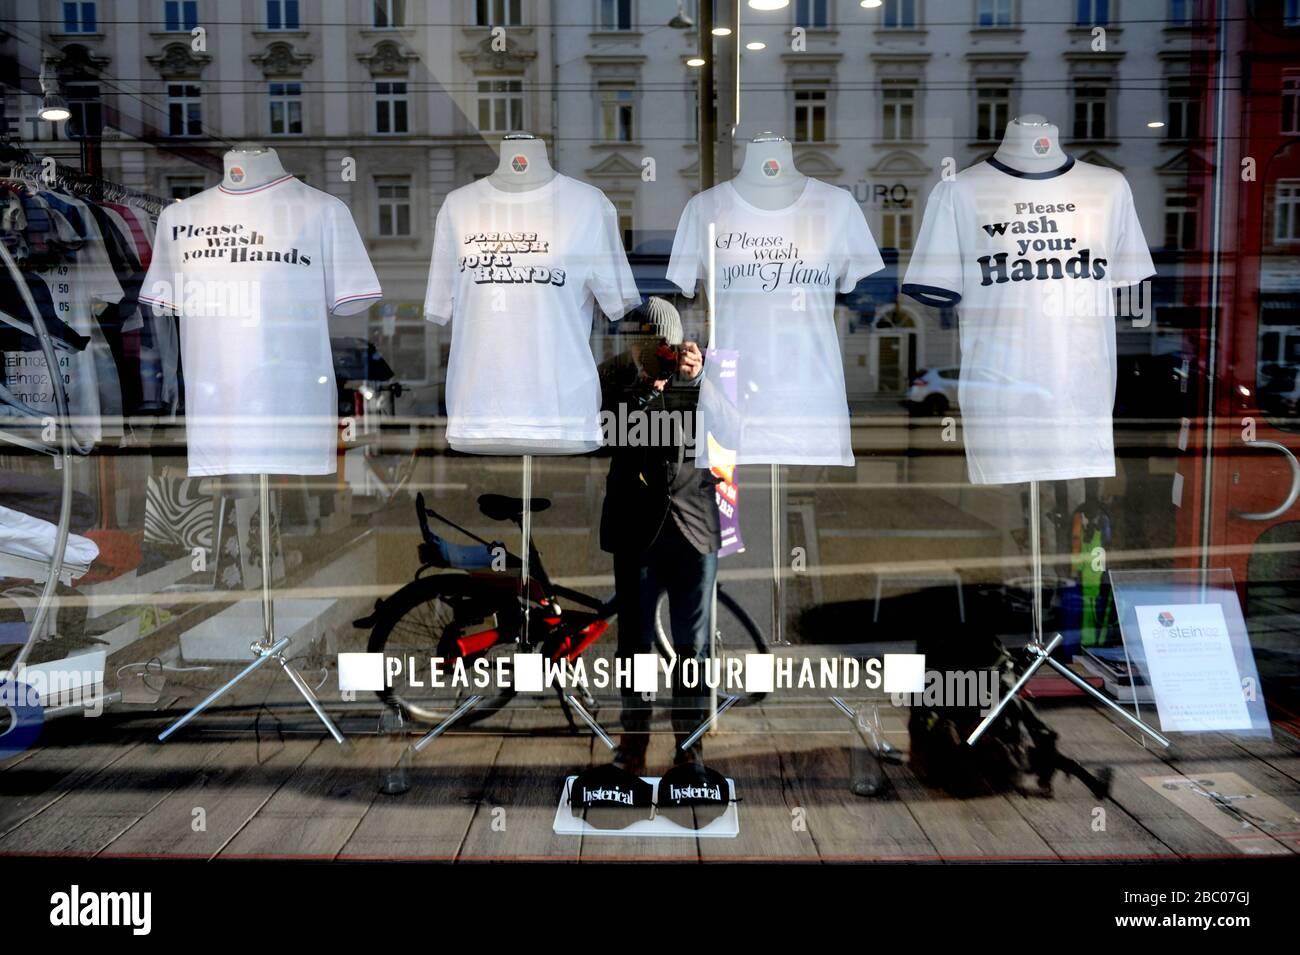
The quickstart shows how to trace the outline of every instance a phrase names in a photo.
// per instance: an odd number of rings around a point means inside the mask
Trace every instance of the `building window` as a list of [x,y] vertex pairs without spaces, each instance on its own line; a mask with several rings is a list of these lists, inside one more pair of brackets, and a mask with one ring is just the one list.
[[628,195],[612,195],[610,199],[616,210],[619,230],[625,251],[632,251],[634,247],[634,199]]
[[1194,87],[1170,87],[1168,94],[1168,121],[1166,129],[1167,138],[1175,140],[1185,140],[1198,138],[1200,133],[1200,99]]
[[882,247],[896,249],[903,252],[909,251],[913,248],[914,230],[914,210],[912,196],[903,200],[887,204],[882,213]]
[[516,79],[478,80],[477,86],[478,104],[478,124],[481,131],[503,133],[522,130],[524,126],[523,117],[524,101],[523,97],[522,80]]
[[375,83],[376,105],[376,134],[399,134],[408,132],[407,82],[384,81]]
[[1110,4],[1109,0],[1076,0],[1076,27],[1109,26],[1109,21]]
[[829,28],[828,0],[798,0],[796,7],[796,25],[804,28],[821,29]]
[[521,5],[520,0],[476,0],[476,25],[481,26],[517,26],[521,24]]
[[270,133],[276,135],[291,135],[303,133],[302,110],[302,85],[298,82],[271,82],[269,87]]
[[168,177],[168,196],[174,200],[182,200],[202,192],[205,188],[203,177]]
[[202,135],[202,108],[200,86],[192,83],[172,83],[167,85],[168,107],[168,135],[176,137],[193,137]]
[[298,30],[300,26],[299,13],[299,0],[266,0],[266,29],[271,30]]
[[981,142],[996,140],[1010,121],[1011,105],[1010,85],[983,85],[977,88],[976,129],[976,140]]
[[916,0],[885,0],[881,22],[882,27],[889,29],[913,29],[917,26],[916,11]]
[[97,27],[96,2],[62,2],[63,30],[66,33],[96,33]]
[[794,140],[800,142],[825,142],[827,137],[826,121],[827,115],[828,91],[825,87],[795,89]]
[[1198,237],[1198,201],[1194,195],[1183,193],[1172,193],[1166,197],[1164,247],[1169,250],[1182,251],[1196,248]]
[[376,179],[378,222],[378,234],[382,237],[398,237],[411,235],[411,186],[409,177],[385,177]]
[[405,0],[373,0],[373,26],[380,29],[404,27],[406,23],[405,13],[406,5]]
[[910,85],[888,82],[882,87],[881,102],[882,115],[881,138],[887,141],[909,141],[914,139],[915,88]]
[[197,11],[197,0],[166,0],[163,6],[164,22],[164,30],[168,32],[193,31],[196,27],[198,22]]
[[1274,239],[1276,244],[1291,244],[1300,243],[1300,179],[1278,180],[1275,190],[1274,217]]
[[600,100],[601,116],[600,139],[607,142],[632,142],[635,137],[635,114],[634,85],[626,83],[600,83]]
[[632,29],[632,5],[631,0],[600,0],[600,12],[599,29],[607,31],[626,31]]
[[1198,0],[1169,0],[1168,22],[1170,26],[1190,26],[1199,19]]
[[1285,26],[1290,27],[1300,26],[1300,0],[1286,0],[1283,19]]
[[1107,89],[1103,86],[1080,86],[1076,91],[1074,109],[1073,138],[1077,140],[1105,140],[1107,135]]
[[1285,134],[1295,134],[1300,133],[1300,74],[1285,74],[1282,81],[1281,132]]
[[101,103],[99,86],[92,84],[68,84],[65,89],[66,98],[71,116],[66,125],[66,133],[69,139],[93,139],[101,137],[103,128]]
[[1012,0],[978,0],[976,24],[981,28],[1008,28],[1012,26]]

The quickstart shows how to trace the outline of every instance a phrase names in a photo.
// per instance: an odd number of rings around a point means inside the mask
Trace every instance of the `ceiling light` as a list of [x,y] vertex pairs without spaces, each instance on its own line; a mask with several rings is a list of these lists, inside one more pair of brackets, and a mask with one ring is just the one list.
[[70,118],[71,113],[63,97],[56,92],[47,92],[43,98],[42,104],[38,112],[39,117],[43,120],[54,122],[64,121]]
[[752,41],[746,44],[746,49],[753,51],[758,51],[766,48],[766,43],[759,41]]
[[783,9],[789,5],[789,0],[748,0],[748,4],[752,9],[760,11],[771,11]]
[[1158,120],[1153,120],[1146,124],[1148,128],[1155,129],[1163,128],[1166,124],[1162,121]]
[[884,0],[861,0],[860,6],[867,9],[872,9],[881,7]]
[[686,66],[695,68],[702,67],[706,61],[700,57],[692,57],[686,61]]
[[711,32],[715,36],[725,37],[726,36],[730,36],[732,32],[731,28],[724,26],[717,27],[714,27]]

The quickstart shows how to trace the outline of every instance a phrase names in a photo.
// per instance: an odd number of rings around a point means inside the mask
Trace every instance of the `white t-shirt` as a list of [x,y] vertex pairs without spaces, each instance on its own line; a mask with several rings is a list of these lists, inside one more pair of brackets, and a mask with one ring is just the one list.
[[700,280],[710,289],[709,225],[713,224],[713,334],[706,358],[696,433],[697,466],[709,467],[709,434],[719,446],[736,453],[736,463],[773,463],[853,466],[843,366],[834,316],[835,294],[850,292],[861,279],[883,268],[883,261],[860,208],[849,191],[809,178],[798,200],[784,209],[768,212],[745,201],[730,182],[698,194],[688,202],[677,228],[667,278],[690,296]]
[[328,325],[329,313],[352,314],[382,296],[380,285],[346,204],[287,175],[263,186],[236,193],[220,185],[166,208],[160,217],[152,261],[141,288],[140,301],[179,311],[190,476],[251,473],[328,475],[336,470],[338,410]]
[[970,480],[978,485],[1110,476],[1115,473],[1112,413],[1116,385],[1115,288],[1138,283],[1155,272],[1126,180],[1112,169],[1070,159],[1057,170],[1026,175],[993,160],[978,163],[933,188],[902,290],[926,304],[959,307],[961,365],[959,395]]
[[428,319],[443,325],[454,316],[446,388],[449,445],[458,450],[481,453],[545,454],[589,451],[601,446],[599,378],[589,342],[596,305],[613,321],[642,301],[623,249],[615,208],[599,190],[558,173],[546,185],[520,193],[505,192],[485,178],[447,194],[438,214],[424,310]]

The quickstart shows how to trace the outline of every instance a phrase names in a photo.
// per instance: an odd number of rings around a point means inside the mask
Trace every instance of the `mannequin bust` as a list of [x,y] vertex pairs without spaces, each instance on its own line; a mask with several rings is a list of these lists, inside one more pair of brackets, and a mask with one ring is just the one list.
[[228,190],[238,192],[260,187],[288,175],[274,149],[255,142],[240,142],[223,156],[224,173],[222,185]]
[[556,174],[548,158],[545,142],[529,133],[511,133],[502,138],[498,167],[489,177],[492,184],[503,191],[512,192],[523,192],[543,186],[552,180]]
[[1015,118],[1007,125],[1003,139],[994,156],[997,161],[1017,171],[1031,173],[1049,172],[1058,169],[1070,160],[1061,148],[1059,141],[1059,129],[1039,114],[1026,114]]
[[808,179],[795,168],[791,144],[787,139],[766,131],[747,144],[741,169],[731,184],[745,201],[758,208],[769,211],[776,211],[794,204],[802,194]]

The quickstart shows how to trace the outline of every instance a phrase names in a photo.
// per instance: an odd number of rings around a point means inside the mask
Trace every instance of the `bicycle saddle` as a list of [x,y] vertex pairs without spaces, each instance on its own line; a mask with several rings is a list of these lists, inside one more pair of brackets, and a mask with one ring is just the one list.
[[[490,519],[501,521],[518,519],[522,514],[525,502],[522,498],[497,494],[484,494],[479,496],[478,503],[481,512]],[[530,508],[533,513],[537,513],[547,510],[552,503],[549,499],[533,497],[530,502]]]

